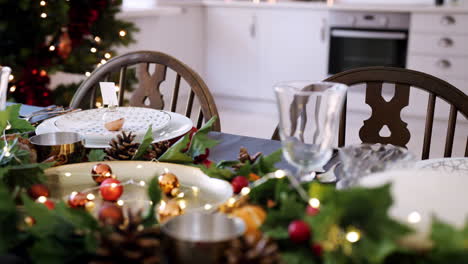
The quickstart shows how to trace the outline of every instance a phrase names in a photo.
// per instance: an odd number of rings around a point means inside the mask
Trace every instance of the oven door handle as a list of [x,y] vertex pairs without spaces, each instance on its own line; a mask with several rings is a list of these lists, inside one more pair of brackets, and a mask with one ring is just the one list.
[[385,39],[402,40],[407,39],[407,34],[403,32],[380,32],[370,31],[348,30],[340,30],[334,29],[331,33],[332,38],[333,37],[340,37],[355,38],[376,39]]

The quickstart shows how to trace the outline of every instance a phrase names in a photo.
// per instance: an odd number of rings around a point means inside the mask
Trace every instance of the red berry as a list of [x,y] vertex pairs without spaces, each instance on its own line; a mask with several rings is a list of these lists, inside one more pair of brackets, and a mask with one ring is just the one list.
[[308,205],[306,209],[306,214],[309,216],[313,216],[317,215],[320,211],[319,208],[315,208],[309,205]]
[[206,167],[206,168],[210,168],[212,166],[213,162],[210,160],[206,159],[204,160],[200,163]]
[[115,179],[110,178],[103,181],[100,186],[100,192],[103,199],[109,201],[116,201],[122,195],[123,191],[123,187],[121,184],[121,182]]
[[295,220],[290,223],[288,227],[288,231],[290,239],[291,240],[296,243],[301,243],[306,241],[309,240],[310,236],[310,229],[307,223],[303,221],[299,220]]
[[249,182],[247,178],[243,176],[236,176],[231,182],[233,188],[233,192],[236,194],[240,193],[242,189],[243,188],[249,186]]
[[323,247],[319,244],[316,243],[311,245],[311,249],[314,255],[318,257],[321,257],[323,254]]
[[77,193],[75,192],[71,194],[68,199],[68,203],[70,207],[75,208],[84,207],[88,201],[87,196],[85,193],[81,193],[79,192]]
[[48,197],[49,197],[50,193],[48,187],[42,184],[34,184],[28,189],[28,193],[31,198],[36,199],[41,196]]
[[51,200],[47,199],[43,204],[50,210],[53,210],[55,207],[55,203]]
[[103,203],[103,204],[99,210],[98,214],[99,220],[103,222],[104,224],[116,226],[122,224],[124,220],[124,216],[122,210],[119,206],[116,205],[111,203]]

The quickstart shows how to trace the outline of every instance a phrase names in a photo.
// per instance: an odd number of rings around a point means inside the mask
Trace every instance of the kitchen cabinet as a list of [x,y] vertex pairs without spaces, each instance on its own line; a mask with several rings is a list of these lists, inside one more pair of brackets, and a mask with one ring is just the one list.
[[262,10],[259,20],[260,56],[261,57],[260,68],[260,88],[266,99],[273,99],[274,95],[272,87],[275,84],[282,81],[299,80],[306,80],[319,81],[327,78],[328,52],[328,27],[327,22],[328,16],[328,12],[323,10],[303,10],[292,9],[288,10]]
[[248,97],[257,98],[261,96],[258,88],[259,84],[258,71],[259,55],[259,44],[257,36],[257,31],[258,15],[255,9],[251,8],[220,8],[214,7],[206,9],[206,15],[205,28],[206,32],[205,53],[205,80],[209,88],[215,96],[219,95],[239,97]]
[[205,77],[208,85],[215,96],[225,96],[238,97],[268,101],[274,101],[273,85],[281,81],[296,80],[323,80],[326,76],[328,51],[327,22],[328,11],[324,10],[312,10],[290,9],[286,10],[222,7],[206,7],[206,44]]

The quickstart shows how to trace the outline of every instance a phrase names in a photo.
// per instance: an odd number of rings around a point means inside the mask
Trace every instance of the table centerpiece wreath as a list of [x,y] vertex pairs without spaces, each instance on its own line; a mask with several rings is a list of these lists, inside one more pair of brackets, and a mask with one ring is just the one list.
[[[213,118],[199,130],[193,130],[176,141],[152,144],[151,127],[141,143],[134,143],[132,135],[124,134],[115,139],[107,150],[92,150],[87,156],[88,161],[120,160],[149,160],[175,163],[198,167],[209,176],[231,181],[235,195],[217,210],[243,219],[247,227],[245,235],[241,238],[231,241],[219,263],[468,263],[468,222],[462,230],[434,218],[426,244],[412,243],[409,238],[414,231],[408,226],[389,217],[388,211],[392,204],[391,184],[375,188],[357,188],[338,190],[333,186],[314,182],[295,185],[287,172],[275,169],[275,164],[281,160],[281,150],[267,155],[260,154],[250,155],[246,149],[241,149],[238,160],[214,163],[209,160],[209,150],[219,143],[207,136],[213,122]],[[148,210],[135,213],[124,213],[115,202],[109,201],[100,208],[99,217],[94,217],[78,199],[66,201],[49,199],[51,190],[44,185],[47,181],[43,171],[54,164],[48,163],[37,163],[35,150],[28,140],[28,133],[35,129],[27,122],[19,118],[20,105],[13,105],[0,112],[0,130],[3,134],[0,149],[0,260],[22,263],[161,263],[162,257],[160,233],[156,207],[167,193],[157,174],[147,185],[147,195],[152,204]],[[297,192],[298,187],[308,194],[307,200]]]

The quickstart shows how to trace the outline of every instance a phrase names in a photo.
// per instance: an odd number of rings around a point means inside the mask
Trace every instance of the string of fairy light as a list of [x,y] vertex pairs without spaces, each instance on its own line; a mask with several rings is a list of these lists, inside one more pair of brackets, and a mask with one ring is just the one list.
[[[95,53],[99,52],[97,47],[102,40],[100,36],[94,36],[92,39],[96,45],[90,48],[90,53]],[[106,63],[112,56],[113,55],[109,52],[105,52],[103,56],[104,56],[96,66],[97,67],[98,67]],[[121,29],[120,31],[119,29],[118,35],[122,38],[126,37],[127,33],[125,30]],[[45,9],[40,14],[41,19],[45,19],[49,16],[48,15]],[[43,0],[39,2],[39,5],[44,8],[47,6],[47,1]],[[53,44],[51,44],[48,49],[52,52],[56,50],[56,46]],[[92,73],[88,71],[84,73],[86,77],[89,77]],[[10,89],[11,92],[13,92],[17,89],[13,85]],[[10,74],[10,81],[12,81],[14,77]],[[69,2],[69,0],[65,1]]]

